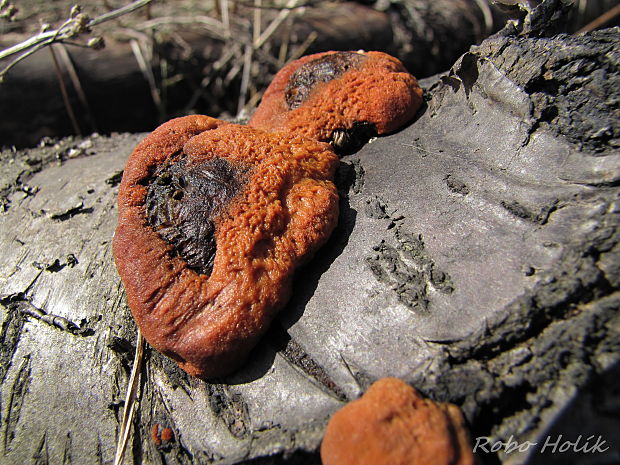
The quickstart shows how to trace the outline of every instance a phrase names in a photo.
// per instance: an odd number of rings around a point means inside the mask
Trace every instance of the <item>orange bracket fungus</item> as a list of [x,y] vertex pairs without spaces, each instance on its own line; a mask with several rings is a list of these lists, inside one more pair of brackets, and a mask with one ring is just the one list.
[[326,241],[336,224],[338,215],[338,195],[332,180],[338,161],[329,145],[291,134],[269,133],[203,116],[188,116],[165,123],[138,145],[127,162],[119,192],[119,220],[113,244],[116,266],[125,285],[129,305],[137,323],[148,342],[156,349],[174,359],[189,374],[204,377],[222,376],[238,368],[268,326],[275,313],[289,299],[293,270],[304,262]]
[[113,244],[116,266],[123,281],[131,311],[144,337],[154,348],[173,359],[189,374],[201,377],[223,376],[237,369],[290,296],[293,272],[327,240],[338,219],[338,194],[332,180],[339,160],[332,149],[351,150],[372,135],[392,132],[411,119],[422,101],[422,91],[397,59],[378,52],[328,52],[303,58],[282,69],[270,86],[248,127],[198,115],[175,119],[159,127],[135,148],[127,163],[118,195],[119,219]]
[[267,89],[259,106],[248,124],[259,129],[282,131],[305,135],[314,139],[331,143],[338,153],[356,150],[372,136],[393,132],[412,119],[422,102],[422,91],[413,76],[409,74],[399,60],[381,52],[326,52],[304,57],[291,63],[280,71]]
[[346,405],[332,417],[327,427],[321,447],[321,458],[324,465],[472,465],[476,463],[460,409],[456,405],[435,402],[421,398],[415,389],[397,378],[384,378],[373,384],[361,398]]
[[157,447],[164,445],[165,446],[169,444],[174,441],[174,433],[170,427],[164,427],[158,423],[155,423],[151,428],[151,438]]

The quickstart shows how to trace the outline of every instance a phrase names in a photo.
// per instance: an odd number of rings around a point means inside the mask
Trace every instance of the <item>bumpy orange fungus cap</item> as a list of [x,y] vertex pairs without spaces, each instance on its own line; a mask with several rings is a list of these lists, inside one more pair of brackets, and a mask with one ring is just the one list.
[[338,220],[338,195],[332,181],[338,160],[328,145],[295,134],[269,133],[197,115],[173,120],[159,127],[137,146],[126,165],[118,196],[119,216],[113,247],[117,268],[124,283],[130,308],[141,331],[154,348],[176,360],[183,369],[192,375],[207,377],[226,375],[241,365],[276,313],[289,299],[293,271],[313,254],[328,238]]
[[422,102],[422,92],[415,79],[395,57],[379,52],[326,52],[304,57],[291,63],[279,72],[265,92],[262,101],[248,124],[259,129],[285,131],[332,143],[337,151],[347,151],[358,148],[373,135],[393,132],[412,119]]
[[437,403],[421,398],[415,389],[397,378],[384,378],[373,384],[361,398],[348,404],[332,417],[327,427],[321,447],[321,456],[323,465],[472,465],[476,463],[460,409],[452,404]]

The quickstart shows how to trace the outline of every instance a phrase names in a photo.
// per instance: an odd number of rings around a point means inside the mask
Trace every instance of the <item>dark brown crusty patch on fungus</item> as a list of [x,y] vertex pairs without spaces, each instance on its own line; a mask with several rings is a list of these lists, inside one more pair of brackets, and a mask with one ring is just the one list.
[[[380,52],[327,52],[304,57],[284,67],[276,76],[266,91],[260,104],[248,125],[264,130],[288,132],[303,135],[321,141],[332,142],[335,150],[342,154],[362,145],[373,135],[393,132],[412,119],[422,102],[422,92],[415,79],[396,58]],[[351,142],[338,145],[338,141]],[[359,131],[360,126],[367,131]]]
[[[174,359],[189,374],[202,377],[222,376],[237,369],[266,330],[276,313],[290,298],[293,272],[327,240],[338,220],[338,193],[332,181],[338,161],[329,145],[293,134],[272,133],[223,122],[206,116],[194,115],[170,121],[159,127],[137,146],[126,164],[118,196],[119,220],[113,244],[116,265],[124,284],[130,309],[143,335],[154,348]],[[207,244],[207,252],[199,252],[198,238]]]
[[311,92],[321,83],[325,83],[340,77],[347,71],[352,68],[358,68],[365,59],[364,55],[353,52],[339,52],[331,54],[325,55],[308,62],[298,68],[292,75],[289,80],[285,90],[285,99],[289,110],[298,108],[301,104],[307,100]]
[[173,246],[172,253],[178,255],[185,260],[190,268],[200,273],[210,275],[212,270],[216,251],[215,226],[215,219],[227,206],[244,184],[247,170],[233,165],[224,158],[216,157],[201,163],[189,164],[186,158],[182,158],[157,168],[149,184],[146,200],[147,214],[149,223],[160,236]]
[[396,378],[383,378],[372,385],[361,398],[350,403],[334,414],[327,426],[321,447],[321,457],[323,465],[358,465],[362,464],[385,465],[474,465],[476,460],[472,452],[469,436],[462,413],[457,406],[445,403],[437,403],[423,398],[411,386]]

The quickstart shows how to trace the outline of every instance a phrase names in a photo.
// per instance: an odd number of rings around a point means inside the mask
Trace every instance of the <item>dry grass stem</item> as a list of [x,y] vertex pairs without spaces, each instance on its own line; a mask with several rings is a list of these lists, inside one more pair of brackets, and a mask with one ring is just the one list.
[[231,81],[235,79],[238,74],[241,70],[243,64],[235,63],[233,66],[225,76],[224,79],[224,83],[227,87],[229,85]]
[[293,61],[299,58],[305,54],[307,50],[314,41],[318,38],[318,34],[316,31],[312,31],[304,41],[303,43],[296,47],[294,51],[288,61]]
[[49,45],[50,41],[49,43],[42,43],[34,46],[17,57],[11,61],[8,65],[4,67],[0,73],[0,84],[7,73],[16,65],[21,61],[33,54]]
[[229,5],[228,0],[227,0],[219,0],[220,4],[221,16],[226,38],[231,38],[230,29]]
[[95,26],[104,22],[112,20],[137,10],[152,3],[153,0],[137,0],[127,5],[94,18],[87,26],[91,27]]
[[250,78],[250,74],[252,63],[252,46],[249,44],[245,46],[243,70],[240,89],[240,92],[237,109],[238,116],[245,107]]
[[270,4],[257,6],[255,3],[239,1],[240,0],[232,0],[234,4],[253,9],[270,10],[278,10],[291,9],[291,10],[308,7],[309,6],[313,6],[313,2],[303,3],[298,3],[297,5],[290,7],[283,5]]
[[620,3],[600,16],[584,26],[574,34],[581,34],[589,32],[594,30],[602,26],[613,19],[620,15]]
[[288,50],[291,39],[292,27],[292,17],[288,17],[285,23],[285,31],[279,48],[278,59],[278,68],[281,68],[286,63],[288,54]]
[[64,44],[55,44],[59,53],[60,59],[70,78],[73,86],[80,101],[87,114],[87,118],[93,131],[97,131],[97,127],[93,113],[90,107],[89,103],[74,65],[68,52]]
[[137,40],[140,42],[148,43],[148,42],[152,41],[152,37],[148,34],[140,31],[134,28],[119,28],[115,33],[122,37],[124,35],[129,38]]
[[281,10],[276,17],[262,33],[258,38],[258,40],[254,41],[253,46],[256,49],[260,48],[272,35],[278,28],[287,17],[292,13],[293,9],[299,2],[299,0],[290,0],[285,4],[286,9]]
[[226,39],[230,33],[222,22],[210,17],[202,15],[197,16],[162,17],[149,20],[134,27],[139,30],[153,29],[163,25],[174,24],[197,24],[203,26],[206,31],[215,38],[220,39]]
[[131,430],[131,425],[138,400],[139,390],[145,345],[145,341],[139,329],[137,333],[136,350],[133,365],[129,381],[121,423],[121,427],[114,460],[114,465],[120,465],[123,463],[124,455]]
[[53,46],[49,48],[52,58],[54,66],[55,71],[59,82],[60,89],[63,101],[75,133],[76,134],[81,135],[81,131],[74,112],[70,101],[64,80],[63,74],[55,52]]
[[484,22],[485,28],[484,32],[485,36],[491,33],[494,25],[493,16],[492,12],[487,0],[475,0],[476,4],[482,13]]
[[254,0],[254,4],[255,8],[253,14],[253,40],[252,38],[253,43],[257,43],[260,37],[261,30],[262,12],[261,8],[260,8],[262,4],[262,0]]
[[249,109],[255,108],[258,104],[262,97],[264,92],[260,91],[261,92],[256,92],[252,94],[251,98],[247,101],[246,108],[251,108]]
[[130,41],[130,45],[141,71],[148,83],[152,99],[160,114],[160,119],[162,119],[164,114],[160,92],[158,87],[151,67],[143,52],[143,42],[134,39]]

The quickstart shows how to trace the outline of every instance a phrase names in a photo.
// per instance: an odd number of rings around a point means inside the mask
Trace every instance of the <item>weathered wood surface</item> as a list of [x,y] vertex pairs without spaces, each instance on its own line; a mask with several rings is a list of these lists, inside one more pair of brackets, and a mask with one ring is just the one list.
[[[337,181],[342,195],[340,224],[329,243],[297,277],[293,298],[243,369],[231,377],[210,383],[190,378],[157,353],[148,350],[140,403],[127,463],[272,463],[317,464],[316,450],[329,415],[379,377],[390,375],[405,379],[432,399],[460,404],[476,436],[544,443],[546,435],[602,435],[610,449],[601,454],[541,455],[532,447],[527,453],[481,454],[484,463],[599,463],[619,457],[620,292],[619,217],[620,170],[618,96],[619,31],[615,29],[584,36],[553,39],[494,38],[462,57],[446,76],[425,83],[430,98],[414,123],[397,134],[379,139],[343,159]],[[38,463],[111,464],[136,333],[109,250],[116,217],[115,201],[120,170],[140,135],[119,135],[108,138],[96,137],[16,153],[2,152],[0,178],[4,212],[0,217],[1,387],[0,463]],[[174,430],[174,442],[158,446],[150,434],[154,424]]]

